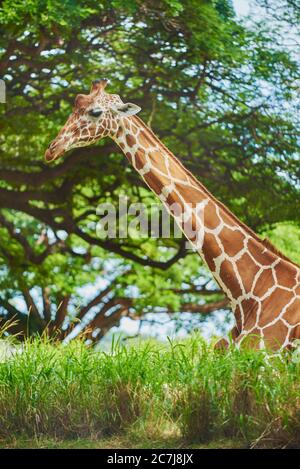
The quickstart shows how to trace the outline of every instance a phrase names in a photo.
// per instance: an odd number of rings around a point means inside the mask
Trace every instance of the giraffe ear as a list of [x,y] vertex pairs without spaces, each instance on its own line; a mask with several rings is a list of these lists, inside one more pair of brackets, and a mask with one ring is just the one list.
[[86,107],[90,102],[90,98],[88,95],[80,94],[76,96],[75,101],[75,107],[76,109],[80,109]]
[[129,116],[137,114],[141,109],[140,107],[132,103],[124,103],[126,104],[121,104],[114,107],[113,110],[117,113],[122,116]]

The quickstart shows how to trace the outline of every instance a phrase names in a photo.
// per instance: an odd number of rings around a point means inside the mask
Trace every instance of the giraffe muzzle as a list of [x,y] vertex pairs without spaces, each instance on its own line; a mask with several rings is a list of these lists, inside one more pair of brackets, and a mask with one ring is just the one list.
[[55,160],[61,156],[63,155],[64,151],[59,151],[59,149],[54,149],[48,148],[45,153],[45,159],[47,163],[51,162]]
[[45,158],[46,162],[49,162],[53,160],[53,158],[54,160],[53,155],[50,149],[47,149],[45,153]]

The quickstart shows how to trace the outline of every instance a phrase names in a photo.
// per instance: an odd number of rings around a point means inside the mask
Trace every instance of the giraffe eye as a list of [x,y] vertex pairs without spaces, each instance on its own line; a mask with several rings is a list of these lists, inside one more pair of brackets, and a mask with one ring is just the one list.
[[95,108],[89,111],[88,112],[89,115],[93,117],[100,117],[103,111],[101,111],[103,110],[99,108]]

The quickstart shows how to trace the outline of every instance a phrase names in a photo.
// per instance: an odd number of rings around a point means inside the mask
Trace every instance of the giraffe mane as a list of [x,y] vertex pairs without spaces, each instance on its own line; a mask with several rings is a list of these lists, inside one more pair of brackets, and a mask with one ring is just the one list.
[[[176,159],[181,167],[188,173],[190,178],[194,181],[201,186],[201,188],[216,204],[219,207],[245,230],[249,234],[258,242],[274,254],[293,265],[300,268],[300,265],[290,259],[277,248],[266,238],[262,239],[247,225],[239,219],[236,215],[214,196],[210,192],[187,168],[185,168],[181,161]],[[163,143],[145,123],[137,116],[133,116],[131,119],[136,122],[139,126],[142,126],[144,130],[148,135],[162,146],[164,150],[168,153],[171,158],[175,158],[175,156]]]
[[285,260],[289,262],[298,267],[300,267],[300,265],[297,263],[293,261],[274,245],[268,238],[264,238],[264,239],[259,238],[263,244],[265,246],[271,251],[273,252],[284,260]]

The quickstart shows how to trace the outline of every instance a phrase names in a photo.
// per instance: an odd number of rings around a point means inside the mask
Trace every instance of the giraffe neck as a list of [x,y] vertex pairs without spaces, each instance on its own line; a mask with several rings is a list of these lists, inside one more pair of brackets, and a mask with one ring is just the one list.
[[[265,294],[267,284],[271,289],[273,280],[280,274],[283,262],[286,268],[294,269],[292,265],[270,249],[245,225],[234,216],[225,206],[215,199],[203,185],[192,175],[137,116],[130,118],[124,118],[114,139],[149,187],[160,199],[177,221],[182,230],[208,266],[216,280],[231,302],[232,308],[235,313],[237,322],[242,330],[247,315]],[[183,217],[176,211],[180,207]]]

